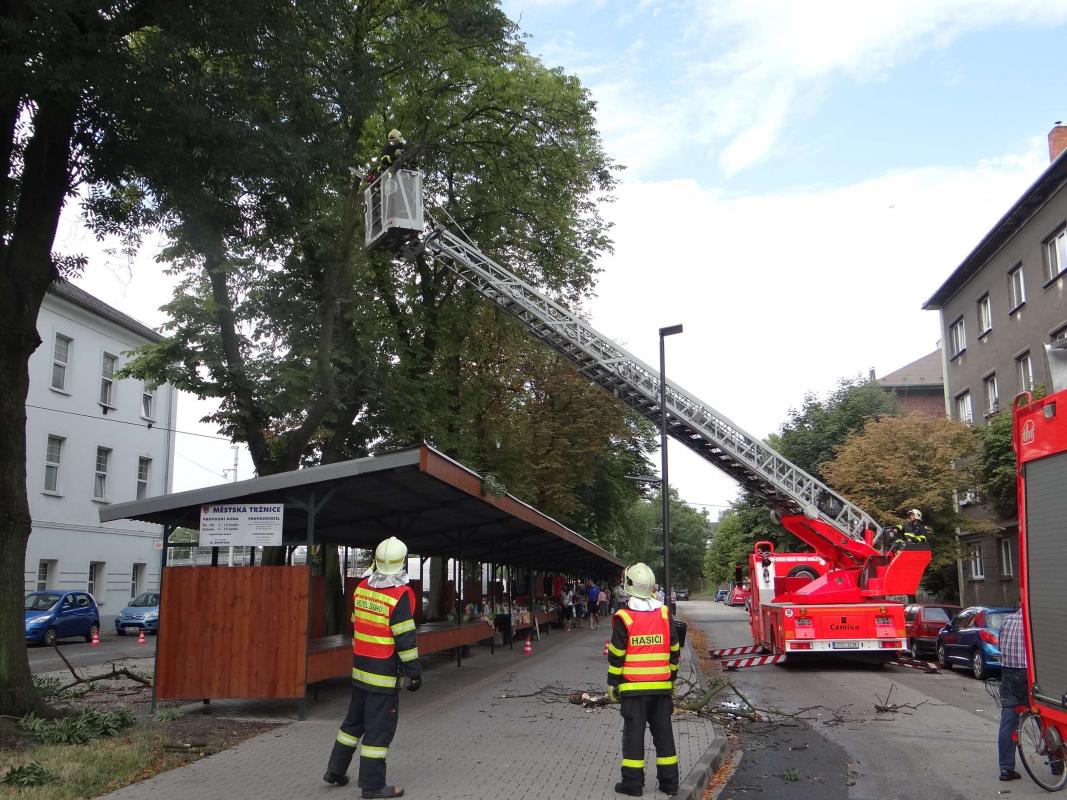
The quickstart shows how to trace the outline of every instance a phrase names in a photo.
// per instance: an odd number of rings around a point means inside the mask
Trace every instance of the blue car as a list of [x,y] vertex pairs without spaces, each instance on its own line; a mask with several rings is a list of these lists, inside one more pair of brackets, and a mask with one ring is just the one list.
[[24,603],[25,641],[52,645],[62,638],[83,637],[86,642],[91,642],[94,635],[99,633],[100,618],[97,604],[88,592],[39,591],[26,594]]
[[941,629],[936,640],[936,649],[938,661],[942,668],[947,670],[955,666],[964,666],[970,669],[975,678],[981,680],[993,672],[1000,672],[999,631],[1005,617],[1013,612],[1014,608],[973,606],[964,609],[951,620],[949,624]]
[[159,616],[160,594],[155,592],[143,592],[134,598],[130,602],[117,616],[115,622],[116,633],[121,636],[132,630],[143,630],[149,634],[158,633],[159,625]]

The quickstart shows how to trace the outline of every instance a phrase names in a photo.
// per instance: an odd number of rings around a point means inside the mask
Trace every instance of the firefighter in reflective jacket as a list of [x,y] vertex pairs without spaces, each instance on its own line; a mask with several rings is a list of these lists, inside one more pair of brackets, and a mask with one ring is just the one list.
[[415,599],[406,574],[407,547],[398,538],[390,537],[377,546],[373,565],[354,592],[353,685],[349,708],[335,740],[324,779],[328,783],[342,786],[348,783],[347,770],[357,749],[360,755],[358,781],[363,798],[391,798],[403,796],[403,789],[386,784],[386,758],[398,722],[398,689],[401,674],[406,677],[408,690],[415,691],[421,686],[421,668],[416,641],[416,627],[413,617]]
[[627,568],[624,579],[625,590],[629,596],[626,606],[613,615],[612,638],[609,645],[608,694],[612,700],[619,700],[624,721],[622,745],[621,781],[615,785],[615,792],[625,795],[641,797],[644,784],[644,740],[646,723],[651,732],[656,752],[657,781],[660,791],[673,795],[678,791],[679,768],[671,724],[674,684],[677,673],[680,650],[667,607],[653,597],[655,578],[647,564],[639,563]]

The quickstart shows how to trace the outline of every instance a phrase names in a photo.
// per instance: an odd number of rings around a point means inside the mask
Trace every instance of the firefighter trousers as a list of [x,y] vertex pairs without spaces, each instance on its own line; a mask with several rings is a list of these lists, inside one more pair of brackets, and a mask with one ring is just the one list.
[[677,789],[679,782],[679,767],[671,723],[673,701],[671,695],[645,695],[620,698],[620,709],[624,722],[622,742],[622,762],[621,766],[622,782],[627,789],[642,789],[644,781],[645,727],[650,729],[656,753],[657,781],[661,790],[672,791]]
[[347,713],[334,742],[328,765],[329,772],[339,775],[345,775],[358,747],[360,757],[359,764],[358,786],[363,789],[376,790],[386,786],[386,762],[389,746],[395,735],[398,719],[398,695],[373,693],[354,685]]

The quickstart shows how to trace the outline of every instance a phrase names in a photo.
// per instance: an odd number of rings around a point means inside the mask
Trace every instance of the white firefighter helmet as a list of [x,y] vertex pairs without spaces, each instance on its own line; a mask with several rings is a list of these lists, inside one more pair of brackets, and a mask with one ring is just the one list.
[[908,513],[909,516],[916,516],[917,520],[922,521],[922,514],[920,510],[916,509],[911,509]]
[[655,577],[652,569],[641,561],[625,569],[624,583],[626,592],[630,595],[642,599],[649,599],[654,593]]
[[388,132],[387,138],[390,143],[400,142],[403,138],[402,134],[399,130],[395,128]]
[[375,551],[375,570],[379,573],[385,575],[397,575],[406,569],[407,547],[402,541],[395,537],[390,537],[380,542]]

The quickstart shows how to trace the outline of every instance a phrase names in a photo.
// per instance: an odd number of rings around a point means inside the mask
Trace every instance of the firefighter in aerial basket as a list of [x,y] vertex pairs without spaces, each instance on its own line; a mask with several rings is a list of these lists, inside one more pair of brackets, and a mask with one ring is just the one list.
[[391,536],[377,546],[373,563],[354,593],[352,694],[347,714],[336,736],[324,780],[328,783],[344,787],[348,782],[347,770],[358,748],[359,755],[358,783],[364,798],[394,798],[403,796],[403,789],[386,784],[386,757],[398,723],[398,693],[401,675],[406,679],[406,689],[416,691],[421,685],[421,667],[416,641],[416,627],[413,616],[415,597],[406,572],[407,546],[398,539]]
[[671,724],[673,705],[673,690],[679,662],[680,648],[667,607],[653,596],[655,580],[652,570],[643,563],[638,563],[625,570],[624,584],[629,600],[613,616],[611,641],[609,645],[608,690],[609,697],[620,702],[623,724],[621,779],[614,787],[617,793],[637,797],[642,795],[644,780],[645,726],[649,726],[656,752],[657,781],[660,791],[672,795],[677,793],[679,784],[679,766]]

